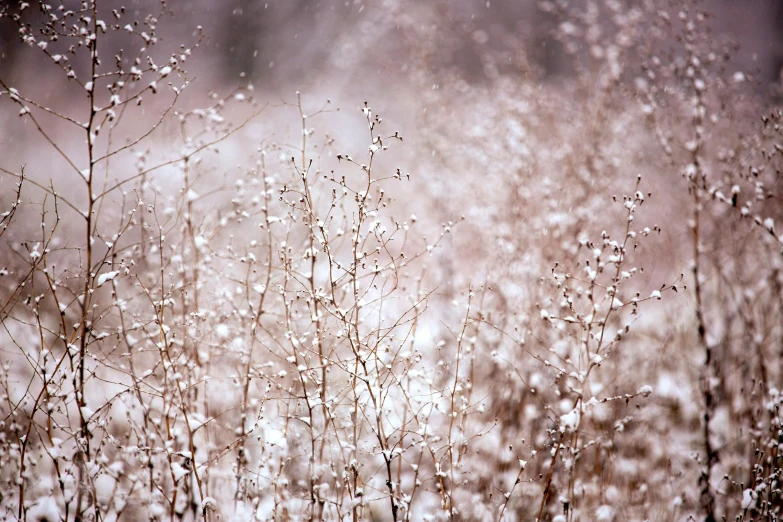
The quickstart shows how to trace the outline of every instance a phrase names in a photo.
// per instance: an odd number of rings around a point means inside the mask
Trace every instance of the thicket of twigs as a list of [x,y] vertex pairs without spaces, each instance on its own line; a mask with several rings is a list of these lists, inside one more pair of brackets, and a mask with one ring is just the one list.
[[[350,114],[364,134],[347,144],[336,137],[337,110],[318,91],[261,104],[251,83],[195,101],[186,67],[203,38],[199,30],[181,47],[161,38],[170,8],[139,15],[109,0],[86,0],[80,4],[5,3],[0,22],[39,58],[30,66],[60,75],[54,86],[0,84],[4,132],[51,159],[46,169],[0,160],[0,390],[0,503],[2,520],[395,520],[778,520],[781,512],[780,465],[783,340],[783,237],[779,229],[783,113],[760,95],[753,73],[736,69],[733,45],[713,36],[698,3],[661,10],[656,2],[587,2],[581,8],[541,1],[573,71],[559,88],[545,88],[544,72],[527,58],[522,37],[482,55],[487,81],[469,85],[453,71],[428,66],[440,49],[416,21],[394,12],[406,41],[421,51],[412,76],[428,109],[411,129],[390,127],[367,102]],[[263,122],[282,122],[271,135]]]

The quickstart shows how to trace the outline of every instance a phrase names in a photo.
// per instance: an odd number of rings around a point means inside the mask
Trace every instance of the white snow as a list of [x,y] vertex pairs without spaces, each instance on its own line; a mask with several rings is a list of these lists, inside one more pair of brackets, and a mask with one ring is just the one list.
[[560,431],[563,432],[567,429],[575,430],[579,424],[581,414],[578,407],[576,407],[569,412],[565,414],[560,417]]
[[106,282],[111,281],[119,274],[119,271],[110,271],[112,272],[107,272],[100,275],[97,279],[95,288],[98,288],[105,284]]
[[645,397],[647,397],[653,393],[653,387],[649,385],[643,385],[640,389],[639,387],[638,393],[644,396]]
[[755,493],[752,489],[748,488],[743,491],[743,497],[741,505],[742,509],[745,510],[749,509],[753,505],[755,498]]

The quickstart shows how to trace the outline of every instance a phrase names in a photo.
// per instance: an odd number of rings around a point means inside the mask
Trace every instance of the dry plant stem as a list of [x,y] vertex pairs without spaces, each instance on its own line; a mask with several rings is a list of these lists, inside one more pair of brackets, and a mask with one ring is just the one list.
[[[95,202],[92,189],[92,185],[94,173],[94,134],[93,123],[96,115],[95,96],[95,89],[90,89],[88,96],[90,105],[88,122],[86,128],[88,167],[86,182],[86,188],[88,203],[86,218],[86,259],[84,283],[82,294],[82,310],[78,370],[78,383],[76,391],[80,422],[80,451],[83,455],[76,458],[91,460],[89,427],[84,415],[84,410],[86,406],[85,385],[86,348],[88,328],[88,318],[91,302],[91,290],[95,278],[91,272],[92,268],[94,215],[93,210]],[[82,504],[84,499],[84,482],[87,478],[84,462],[80,460],[78,480],[79,484],[75,516],[76,522],[83,520]],[[98,62],[97,38],[90,43],[90,55],[91,81],[96,81],[96,69]],[[97,4],[93,1],[92,8],[93,31],[97,34]]]
[[[155,216],[159,232],[158,241],[158,248],[160,268],[160,288],[161,296],[160,305],[157,305],[150,291],[138,280],[139,284],[149,300],[156,314],[156,320],[159,330],[159,353],[164,371],[164,389],[170,386],[177,391],[179,402],[179,408],[183,416],[188,434],[187,442],[193,464],[193,473],[196,481],[200,497],[205,499],[203,486],[198,464],[195,460],[196,453],[194,432],[188,414],[188,402],[185,393],[177,382],[168,383],[168,373],[165,367],[174,367],[174,362],[171,358],[171,349],[168,338],[164,330],[166,324],[164,299],[166,294],[164,269],[162,229],[157,221],[157,216]],[[172,440],[172,434],[168,412],[165,417],[167,440]],[[171,516],[174,517],[177,492],[176,486],[171,501]],[[210,513],[208,506],[204,506],[201,513],[205,520],[210,520]],[[170,464],[170,473],[175,484],[173,469]],[[171,452],[167,451],[168,460],[171,464]],[[166,407],[171,409],[173,403]],[[208,466],[204,465],[205,472]]]
[[[4,235],[12,221],[21,202],[22,190],[23,185],[26,181],[24,175],[24,169],[22,169],[19,179],[16,184],[16,193],[11,205],[10,210],[0,215],[0,239]],[[0,308],[0,314],[2,314],[2,308]]]
[[[2,225],[2,229],[0,229],[0,238],[7,231],[18,208],[21,202],[22,187],[26,180],[24,176],[24,170],[22,170],[17,183],[16,197],[11,205],[11,210],[4,214],[2,220],[0,220],[0,225]],[[0,321],[4,321],[7,316],[6,311],[12,304],[21,288],[21,286],[17,285],[10,294],[5,302],[0,303]],[[25,281],[29,275],[33,273],[33,269],[25,278]],[[56,207],[57,198],[55,195],[55,209]]]
[[562,432],[556,442],[555,450],[552,455],[549,465],[549,469],[546,477],[544,489],[536,521],[540,522],[543,520],[543,516],[549,497],[554,474],[555,467],[560,451],[563,446],[562,443],[565,437],[565,432]]
[[[389,498],[393,521],[397,522],[398,514],[398,507],[394,492],[391,464],[392,454],[391,449],[382,421],[381,416],[383,409],[383,388],[382,383],[378,382],[379,394],[377,399],[369,382],[370,375],[365,360],[361,359],[364,373],[367,378],[365,382],[375,410],[376,434],[386,466],[386,482],[389,492]],[[362,344],[358,339],[360,326],[359,309],[359,298],[357,284],[357,276],[360,260],[358,256],[359,241],[365,214],[366,216],[368,199],[373,182],[372,175],[372,166],[375,153],[371,149],[369,163],[366,169],[367,175],[367,186],[360,204],[353,251],[353,265],[354,275],[353,279],[355,304],[354,325],[357,337],[357,357],[361,357],[358,350]],[[371,143],[374,144],[376,140],[373,132],[374,124],[369,109],[366,114],[368,123]],[[380,348],[376,345],[375,350]]]
[[448,514],[450,520],[454,519],[454,509],[453,498],[449,488],[457,483],[454,473],[457,462],[459,458],[459,448],[457,459],[454,455],[454,449],[453,432],[455,419],[457,415],[457,409],[455,404],[455,400],[460,380],[460,364],[463,357],[463,343],[468,327],[472,302],[474,295],[472,287],[468,290],[468,298],[464,317],[462,319],[462,328],[459,334],[452,332],[457,342],[456,361],[454,372],[454,377],[450,392],[450,414],[449,425],[447,435],[447,455],[449,459],[449,485],[447,485],[443,479],[443,474],[439,475],[440,486],[446,497],[447,503],[444,507]]
[[[310,454],[308,460],[310,511],[310,520],[315,520],[316,498],[315,485],[313,478],[316,465],[315,460],[317,439],[314,427],[313,414],[314,408],[308,390],[305,374],[307,361],[298,353],[294,335],[293,301],[285,300],[285,323],[291,351],[297,370],[297,375],[303,399],[308,413],[307,420],[297,419],[306,425],[310,436]],[[294,279],[290,273],[286,275],[283,291],[284,296],[293,293],[288,284]],[[284,265],[289,265],[289,260],[284,259]]]
[[[193,221],[193,215],[195,203],[192,198],[187,196],[191,189],[190,165],[192,157],[188,155],[183,158],[184,189],[186,197],[185,234],[189,242],[194,256],[192,272],[192,281],[184,281],[185,285],[193,289],[193,307],[198,317],[201,313],[199,280],[201,282],[201,254],[196,242],[197,235]],[[191,359],[195,362],[198,380],[209,374],[209,359],[205,365],[200,356],[198,344],[193,342]],[[208,494],[209,481],[207,480],[202,491],[198,468],[195,458],[195,447],[191,434],[191,457],[193,465],[192,471],[196,477],[199,488],[199,493],[202,499]],[[208,416],[208,382],[204,382],[204,389],[201,399],[201,413],[206,419]],[[205,445],[210,445],[210,430],[205,427],[203,436]],[[198,386],[193,386],[192,392],[193,404],[198,404]],[[183,323],[187,322],[188,312],[187,303],[182,309]],[[163,266],[161,258],[161,286],[163,283]],[[173,106],[174,102],[166,110],[167,114]],[[244,421],[240,434],[244,435]],[[205,518],[209,518],[209,514],[206,510],[204,514]],[[252,355],[252,348],[248,361],[249,365]],[[184,133],[184,120],[182,126]],[[161,287],[161,292],[165,291]],[[174,505],[172,501],[172,510]]]
[[[703,406],[701,439],[704,446],[705,456],[698,480],[700,509],[707,522],[716,521],[716,494],[710,482],[713,468],[719,459],[719,452],[713,447],[710,432],[710,425],[715,413],[713,386],[715,370],[711,343],[707,337],[706,312],[704,305],[704,291],[701,278],[704,272],[702,256],[701,217],[706,196],[706,172],[701,160],[701,155],[705,148],[704,132],[705,118],[707,108],[705,87],[710,84],[698,74],[690,74],[684,80],[689,90],[689,107],[693,112],[689,123],[693,134],[686,147],[692,170],[686,170],[689,194],[691,198],[692,216],[689,225],[692,240],[691,271],[694,281],[695,316],[698,342],[704,355],[704,361],[700,370],[699,385]],[[684,10],[686,23],[685,37],[687,62],[691,64],[698,64],[703,59],[698,54],[694,20],[688,17],[688,13]],[[671,137],[666,135],[657,119],[654,119],[654,130],[665,157],[672,166],[677,165],[673,151],[670,145]],[[730,200],[726,199],[727,204],[736,205],[736,199]],[[648,95],[648,102],[654,103],[652,95]],[[755,225],[762,224],[751,219]]]
[[[316,240],[315,228],[317,221],[316,212],[308,178],[313,161],[307,162],[307,117],[302,106],[301,93],[297,92],[297,106],[301,123],[302,138],[301,143],[301,165],[297,170],[301,179],[305,206],[304,210],[307,217],[309,250],[311,255],[310,260],[310,272],[308,277],[310,296],[312,303],[312,315],[315,321],[314,341],[317,345],[317,351],[321,375],[320,383],[316,382],[323,419],[323,431],[325,435],[329,421],[329,414],[327,408],[326,390],[327,384],[327,367],[322,334],[322,315],[320,311],[315,278],[316,260],[315,244]],[[321,513],[316,513],[315,475],[314,468],[310,478],[312,509],[311,520],[322,516],[323,504],[319,503]],[[319,465],[322,461],[325,444],[321,442],[317,461]],[[314,423],[314,419],[311,412],[311,423]],[[306,395],[306,390],[303,386],[303,391]],[[310,458],[315,459],[315,454]]]
[[703,423],[702,427],[705,452],[705,461],[699,479],[699,483],[701,490],[701,505],[705,515],[705,522],[715,522],[715,497],[710,482],[710,478],[713,466],[718,460],[718,453],[712,446],[710,431],[710,424],[715,408],[712,390],[713,371],[712,350],[706,338],[706,333],[700,276],[700,259],[699,224],[701,200],[698,187],[694,183],[691,188],[694,208],[692,229],[693,239],[693,265],[695,308],[697,326],[698,340],[704,351],[705,356],[700,379],[701,388],[704,404]]
[[[249,407],[251,378],[251,371],[253,363],[253,351],[257,340],[257,336],[264,313],[264,305],[269,288],[272,273],[273,251],[273,243],[274,239],[270,228],[266,226],[267,234],[267,270],[262,292],[260,293],[258,303],[253,310],[251,300],[248,298],[254,318],[251,332],[250,345],[248,349],[247,360],[244,370],[243,380],[244,380],[241,416],[243,435],[244,433]],[[262,155],[260,173],[262,178],[264,195],[263,199],[262,216],[263,222],[267,223],[269,216],[268,208],[269,200],[269,189],[267,181],[267,172],[265,162],[265,156]],[[236,464],[237,468],[237,490],[235,500],[235,508],[239,499],[245,454],[245,436],[238,447]]]
[[[41,377],[43,386],[35,398],[30,415],[30,421],[22,441],[20,451],[21,456],[20,460],[19,479],[19,497],[18,516],[20,520],[26,518],[25,509],[25,493],[26,456],[29,443],[30,445],[32,431],[35,424],[34,420],[36,413],[41,406],[44,399],[48,402],[48,385],[45,374],[45,364],[43,367],[43,374]],[[45,229],[45,210],[43,210],[41,220],[42,242],[44,246],[44,251],[41,257],[32,262],[31,271],[33,275],[38,269],[38,265],[46,263],[46,254],[49,244],[54,236],[59,220],[56,221],[47,240]],[[43,339],[43,329],[40,322],[40,315],[36,312],[36,320],[38,324],[38,330],[40,338]],[[55,371],[64,360],[66,355],[63,355]],[[52,419],[47,414],[47,423]],[[28,391],[32,385],[32,380],[28,386]],[[67,348],[65,353],[68,353]],[[44,346],[43,341],[41,345]]]
[[[617,249],[618,260],[615,264],[615,269],[611,282],[611,287],[607,293],[607,299],[611,303],[601,321],[595,323],[595,316],[598,310],[595,291],[600,287],[595,278],[591,278],[589,295],[591,314],[590,322],[584,325],[585,335],[581,343],[585,353],[580,354],[580,367],[584,359],[586,366],[579,380],[580,389],[576,390],[577,396],[574,400],[573,409],[578,409],[579,414],[570,435],[571,440],[570,444],[573,460],[568,469],[568,482],[567,487],[569,494],[568,511],[567,516],[573,517],[574,487],[576,464],[580,455],[579,442],[580,431],[584,417],[584,399],[583,394],[591,373],[598,365],[591,356],[599,355],[606,351],[604,339],[610,318],[615,311],[614,301],[617,297],[621,280],[622,268],[626,260],[626,255],[631,234],[631,225],[633,221],[633,214],[637,202],[641,204],[639,196],[628,199],[624,231],[624,239]],[[549,496],[554,475],[554,471],[561,449],[565,449],[563,443],[566,439],[567,431],[561,427],[560,435],[550,461],[541,502],[539,508],[537,520],[542,520]],[[638,195],[642,176],[637,176],[635,190]],[[591,339],[595,339],[595,351],[591,354],[590,347]],[[593,332],[594,323],[598,325],[599,331],[596,336]],[[621,304],[618,309],[626,306]]]
[[[584,397],[580,393],[575,402],[574,407],[580,407],[580,413],[576,427],[573,432],[571,445],[573,458],[569,471],[568,489],[569,493],[569,516],[573,516],[573,511],[575,500],[574,490],[576,465],[580,455],[580,450],[578,446],[581,426],[583,421]],[[621,261],[617,263],[613,280],[613,289],[609,296],[610,301],[617,297],[621,273],[624,262],[630,236],[632,217],[632,209],[629,209],[626,215],[626,225],[624,233],[624,240],[620,249]],[[588,327],[583,343],[585,350],[585,359],[588,366],[580,384],[583,391],[588,385],[588,380],[592,371],[598,365],[591,360],[589,346],[592,323]],[[610,306],[600,325],[600,333],[596,345],[595,354],[600,354],[604,345],[604,338],[610,317],[615,307]],[[642,176],[637,176],[635,191],[638,192]],[[594,297],[594,291],[590,293]]]
[[716,502],[715,494],[710,482],[713,466],[720,460],[717,451],[713,448],[710,433],[710,424],[715,412],[713,389],[714,367],[712,359],[712,348],[707,336],[701,277],[701,256],[700,223],[702,208],[702,187],[706,181],[706,173],[703,171],[699,155],[704,147],[703,138],[703,116],[705,105],[702,90],[696,84],[699,78],[693,78],[694,90],[694,109],[692,123],[695,144],[692,148],[690,158],[695,170],[690,181],[690,189],[692,198],[693,214],[691,226],[692,238],[692,272],[694,280],[695,311],[698,340],[705,355],[700,378],[700,383],[704,406],[702,435],[705,452],[705,460],[699,479],[701,507],[705,517],[705,522],[714,522]]

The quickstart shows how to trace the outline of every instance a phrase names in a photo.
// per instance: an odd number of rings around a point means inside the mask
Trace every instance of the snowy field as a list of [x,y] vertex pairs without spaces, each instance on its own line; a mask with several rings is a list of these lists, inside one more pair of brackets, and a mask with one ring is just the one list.
[[60,0],[0,3],[0,520],[37,522],[184,521],[779,521],[783,513],[781,486],[783,377],[783,91],[780,66],[782,8],[770,1],[739,9],[717,0],[670,2],[647,0],[516,1],[512,0],[245,1]]

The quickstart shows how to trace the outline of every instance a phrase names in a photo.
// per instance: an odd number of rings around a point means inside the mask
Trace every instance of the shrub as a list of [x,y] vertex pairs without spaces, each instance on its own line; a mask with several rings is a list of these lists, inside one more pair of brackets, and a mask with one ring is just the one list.
[[[779,519],[780,343],[783,325],[780,218],[780,109],[758,111],[764,102],[748,91],[748,73],[733,72],[732,46],[709,35],[706,14],[696,6],[673,11],[609,2],[577,8],[541,1],[571,70],[561,87],[542,91],[543,74],[524,55],[528,42],[512,40],[523,75],[499,69],[508,49],[482,54],[486,83],[471,86],[453,69],[428,71],[427,61],[415,63],[414,85],[444,75],[421,101],[433,108],[418,119],[415,145],[364,102],[337,132],[323,133],[312,126],[340,122],[331,101],[315,106],[299,93],[280,104],[263,104],[253,84],[199,98],[185,68],[205,37],[198,27],[190,44],[172,47],[161,37],[169,6],[147,16],[96,0],[79,5],[7,5],[0,10],[0,21],[60,76],[62,90],[53,96],[0,77],[0,111],[18,114],[18,139],[37,153],[20,167],[2,163],[0,304],[2,331],[0,497],[7,520],[538,520]],[[419,31],[417,23],[401,16],[401,32]],[[427,57],[440,52],[420,34]],[[478,46],[489,36],[473,33]]]

